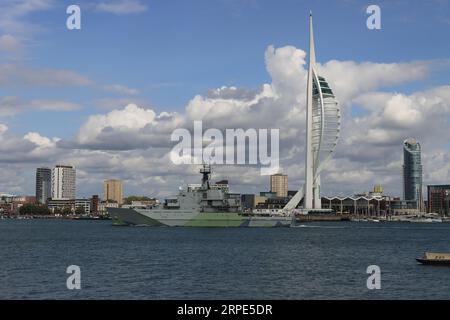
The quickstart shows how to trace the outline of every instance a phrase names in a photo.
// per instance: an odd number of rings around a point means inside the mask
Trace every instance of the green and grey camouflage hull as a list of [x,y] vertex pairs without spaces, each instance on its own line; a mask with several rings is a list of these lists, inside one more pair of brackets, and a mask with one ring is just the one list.
[[235,212],[197,212],[193,210],[166,210],[119,208],[108,208],[108,212],[112,219],[114,225],[152,226],[185,227],[291,227],[292,218],[288,216],[250,216]]

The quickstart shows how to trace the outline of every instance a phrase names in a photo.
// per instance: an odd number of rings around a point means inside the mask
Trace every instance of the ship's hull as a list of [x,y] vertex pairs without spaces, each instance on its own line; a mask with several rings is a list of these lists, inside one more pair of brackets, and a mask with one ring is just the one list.
[[254,216],[244,216],[238,213],[232,212],[200,212],[193,210],[176,210],[154,209],[109,208],[108,212],[113,221],[114,225],[152,226],[185,227],[287,227],[291,226],[292,218],[285,216],[278,217]]
[[429,265],[444,266],[449,266],[450,268],[450,260],[442,260],[426,259],[416,258],[417,261],[425,265]]

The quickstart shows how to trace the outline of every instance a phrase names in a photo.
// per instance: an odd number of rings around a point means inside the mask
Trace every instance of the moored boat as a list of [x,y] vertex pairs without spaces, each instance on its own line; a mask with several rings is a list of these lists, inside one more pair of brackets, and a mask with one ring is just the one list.
[[450,254],[448,253],[436,253],[426,252],[423,258],[416,258],[417,261],[423,264],[428,265],[441,265],[450,266]]

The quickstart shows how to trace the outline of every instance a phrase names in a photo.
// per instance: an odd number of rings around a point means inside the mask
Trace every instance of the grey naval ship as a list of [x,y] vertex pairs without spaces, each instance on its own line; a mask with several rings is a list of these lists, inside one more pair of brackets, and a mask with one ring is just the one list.
[[193,186],[188,186],[187,190],[180,189],[178,196],[166,198],[164,202],[160,204],[152,206],[132,206],[117,208],[107,208],[108,213],[112,219],[114,225],[153,226],[186,227],[289,227],[293,222],[293,215],[289,213],[260,214],[252,213],[244,213],[241,209],[240,198],[235,197],[229,193],[227,189],[214,187],[210,183],[210,179],[211,169],[210,165],[204,164],[200,170],[202,177],[202,181],[201,185]]

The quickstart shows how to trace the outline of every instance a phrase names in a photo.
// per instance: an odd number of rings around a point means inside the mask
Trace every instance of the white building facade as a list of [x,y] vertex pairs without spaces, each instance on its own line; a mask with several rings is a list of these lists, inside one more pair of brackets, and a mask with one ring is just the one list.
[[57,165],[52,170],[52,200],[68,200],[76,198],[76,170],[73,166],[61,165]]
[[81,207],[84,209],[84,213],[87,214],[89,214],[91,211],[91,199],[76,199],[75,202],[75,210],[80,207]]

